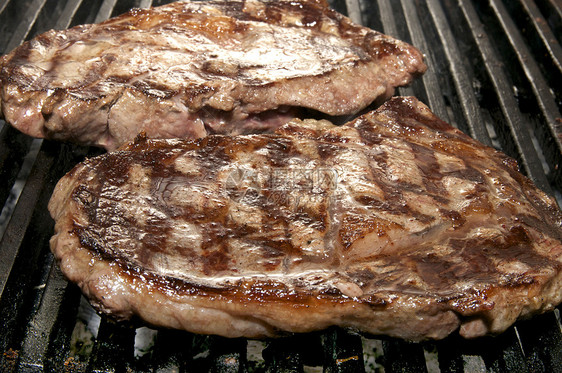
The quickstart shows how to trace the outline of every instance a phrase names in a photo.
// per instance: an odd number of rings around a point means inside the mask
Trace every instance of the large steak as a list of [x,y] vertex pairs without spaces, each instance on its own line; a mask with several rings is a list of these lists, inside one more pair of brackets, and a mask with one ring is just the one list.
[[562,299],[562,214],[552,199],[518,172],[516,163],[504,154],[483,145],[445,123],[414,98],[393,98],[379,109],[338,128],[325,121],[293,121],[273,133],[233,137],[213,135],[197,140],[148,140],[142,138],[116,152],[89,159],[72,170],[58,184],[48,207],[57,224],[51,246],[66,277],[77,283],[98,310],[122,320],[135,315],[155,325],[230,336],[262,337],[291,332],[306,332],[336,325],[375,334],[384,334],[414,340],[445,337],[460,327],[460,334],[469,338],[502,331],[519,318],[551,309]]
[[354,114],[375,100],[388,98],[396,86],[404,85],[426,70],[421,53],[410,45],[380,33],[352,23],[349,19],[329,8],[324,1],[289,0],[281,1],[228,0],[224,1],[186,1],[148,9],[136,9],[100,24],[81,25],[67,30],[47,32],[15,49],[0,60],[0,102],[5,120],[29,135],[96,145],[112,150],[144,131],[151,138],[199,138],[211,133],[232,134],[267,132],[297,116],[298,108],[305,108],[335,116]]

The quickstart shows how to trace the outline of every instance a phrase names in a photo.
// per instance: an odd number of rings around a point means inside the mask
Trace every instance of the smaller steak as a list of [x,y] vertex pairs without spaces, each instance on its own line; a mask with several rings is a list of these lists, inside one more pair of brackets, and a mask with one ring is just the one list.
[[287,122],[299,113],[299,108],[307,108],[331,115],[352,115],[378,99],[386,99],[392,95],[394,87],[407,84],[426,69],[421,53],[411,45],[353,23],[347,18],[331,9],[322,1],[286,1],[228,0],[224,1],[185,1],[148,9],[136,9],[100,24],[84,25],[61,31],[49,31],[20,46],[0,60],[0,102],[5,120],[28,135],[101,146],[113,150],[143,131],[151,138],[199,138],[211,133],[232,134],[267,132]]
[[551,309],[562,299],[562,215],[555,202],[519,173],[512,158],[481,144],[435,117],[428,108],[413,98],[394,98],[378,109],[338,128],[325,121],[294,121],[269,134],[232,137],[214,135],[198,140],[140,140],[119,151],[90,159],[75,168],[59,182],[48,207],[57,224],[51,246],[65,276],[77,283],[99,311],[121,319],[136,315],[155,325],[230,336],[260,337],[317,330],[336,325],[375,334],[384,334],[414,340],[445,337],[460,327],[461,336],[474,337],[503,331],[520,317]]

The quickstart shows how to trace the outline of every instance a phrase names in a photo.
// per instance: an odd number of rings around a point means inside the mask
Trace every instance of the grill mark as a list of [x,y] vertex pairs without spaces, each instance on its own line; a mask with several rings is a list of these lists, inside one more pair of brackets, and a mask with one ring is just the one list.
[[449,201],[442,199],[449,195],[448,191],[441,182],[442,175],[440,171],[440,167],[435,155],[434,151],[425,147],[408,141],[408,144],[412,149],[414,155],[417,161],[416,164],[421,171],[425,188],[430,195],[435,196],[440,200],[447,203]]
[[[369,161],[369,168],[373,177],[372,182],[378,186],[382,190],[384,195],[381,200],[367,196],[356,196],[354,199],[363,205],[378,210],[382,210],[397,215],[410,215],[422,222],[426,223],[434,220],[435,218],[419,212],[411,208],[404,200],[402,190],[397,186],[385,180],[385,175],[372,167]],[[386,160],[388,156],[384,151],[378,154],[371,154],[370,156],[378,164],[381,169],[386,170],[388,167]],[[418,187],[412,188],[407,189],[424,196],[425,192]]]
[[418,132],[424,128],[422,127],[427,127],[433,130],[438,131],[439,135],[448,138],[452,135],[455,137],[462,137],[463,140],[467,140],[474,144],[472,139],[466,135],[456,130],[447,123],[425,108],[425,110],[419,110],[416,106],[418,105],[411,99],[407,99],[403,100],[395,100],[386,102],[384,114],[387,115],[400,124],[404,128],[414,132]]
[[486,183],[486,179],[484,175],[473,167],[465,165],[465,168],[463,169],[447,172],[446,175],[470,181],[477,184],[476,186],[477,188],[479,183],[481,185]]
[[[130,216],[129,212],[120,208],[120,202],[129,199],[128,192],[115,187],[127,182],[133,161],[130,157],[124,162],[115,162],[118,158],[111,153],[105,157],[104,165],[98,164],[99,175],[104,182],[93,185],[81,185],[74,190],[72,198],[82,205],[88,219],[87,227],[80,227],[74,223],[74,230],[83,246],[105,257],[121,259],[150,267],[150,260],[155,253],[164,252],[167,235],[171,228],[170,222],[153,214],[147,216],[145,224],[139,226],[135,216]],[[106,238],[119,235],[129,238],[133,242],[116,240],[120,247],[115,247]],[[133,243],[138,241],[139,245]]]
[[367,268],[363,268],[361,269],[347,272],[348,277],[354,281],[356,283],[363,288],[371,282],[376,276],[377,275]]
[[277,24],[288,25],[286,22],[283,22],[283,15],[287,14],[294,15],[299,15],[301,16],[299,20],[303,26],[314,29],[320,30],[323,22],[325,9],[318,7],[318,5],[308,2],[267,2],[265,8],[265,18],[254,18],[258,20],[269,23],[274,22]]
[[[262,248],[267,255],[271,254],[272,250],[282,253],[287,257],[299,256],[301,252],[299,248],[293,246],[290,242],[290,233],[289,222],[291,217],[286,214],[285,209],[292,202],[290,199],[282,198],[276,194],[277,191],[264,188],[259,191],[254,189],[250,189],[243,191],[239,191],[233,190],[229,192],[231,198],[237,198],[238,203],[243,203],[253,207],[259,208],[261,212],[266,219],[262,220],[262,225],[261,230],[264,232],[272,231],[274,227],[281,225],[284,234],[279,239],[262,244]],[[233,231],[232,237],[240,236],[242,232],[240,227],[232,227]],[[254,242],[253,238],[250,242]],[[243,230],[247,228],[242,227]]]
[[338,153],[338,150],[340,150],[340,147],[336,145],[319,142],[317,145],[317,150],[319,155],[321,159],[325,160],[326,159],[331,158]]
[[[526,225],[555,239],[562,241],[562,230],[559,229],[560,225],[557,226],[543,221],[536,217],[531,215],[525,214],[516,214],[516,220]],[[561,224],[558,221],[557,224]]]
[[[241,236],[241,231],[249,227],[238,228],[229,226],[224,220],[220,213],[212,217],[204,214],[198,216],[195,212],[184,209],[173,211],[162,204],[157,204],[157,208],[167,213],[169,217],[180,216],[190,216],[192,221],[200,223],[211,219],[221,221],[224,230],[214,230],[204,229],[206,236],[203,240],[203,248],[208,249],[216,247],[216,243],[222,241],[226,242],[229,238]],[[158,149],[141,153],[141,159],[135,160],[146,168],[158,161],[164,162],[163,167],[154,168],[150,180],[154,183],[159,179],[172,177],[176,175],[181,176],[173,167],[175,158],[169,156],[167,157],[162,154],[166,150],[158,148]],[[218,158],[227,162],[228,155],[234,153],[241,147],[245,147],[245,144],[228,142],[221,138],[210,142],[201,140],[195,150],[198,159],[211,159]],[[220,271],[224,270],[229,257],[225,245],[219,251],[203,254],[202,262],[204,274],[210,274],[214,270]],[[275,249],[288,255],[297,255],[301,252],[289,245],[287,240],[275,245],[269,245],[269,249]],[[259,207],[267,209],[270,220],[284,221],[283,215],[281,211],[262,201]],[[157,246],[164,247],[156,241],[146,244],[147,250],[139,254],[140,262],[148,262],[152,253],[157,251]],[[221,149],[203,155],[200,147],[206,147]],[[321,218],[315,223],[319,229],[325,225]],[[143,147],[143,139],[131,147]],[[128,174],[109,167],[110,171],[115,171],[119,174]],[[265,255],[267,256],[268,248],[264,245]],[[286,233],[284,237],[288,237],[287,225],[285,225]],[[144,143],[148,142],[144,138]],[[213,164],[218,163],[213,160]]]
[[504,263],[514,259],[538,271],[549,267],[558,269],[562,266],[559,262],[546,258],[533,250],[531,240],[526,230],[520,226],[514,226],[505,234],[492,239],[479,239],[475,238],[463,239],[449,239],[449,245],[462,259],[458,261],[451,261],[451,256],[441,256],[428,249],[429,253],[420,255],[416,254],[410,256],[411,263],[415,263],[416,271],[421,277],[423,283],[429,285],[432,291],[439,291],[439,289],[449,289],[462,288],[464,283],[473,281],[490,286],[505,286],[514,287],[532,284],[535,280],[532,275],[504,273],[497,268],[495,262]]
[[456,229],[460,227],[466,223],[466,221],[465,217],[461,215],[458,211],[454,210],[439,209],[440,213],[443,217],[444,217],[450,220],[454,229]]
[[[221,249],[210,252],[203,252],[199,259],[201,262],[203,267],[202,271],[206,276],[220,274],[220,273],[229,269],[230,257],[226,252]],[[235,270],[232,271],[235,272]]]
[[339,233],[340,242],[342,243],[344,252],[349,250],[355,242],[364,238],[368,235],[374,233],[380,238],[388,235],[388,231],[393,230],[404,230],[401,226],[395,223],[381,219],[367,217],[363,215],[351,213],[344,216],[342,222]]
[[324,203],[321,206],[321,211],[316,214],[314,211],[306,210],[308,211],[298,211],[291,216],[291,220],[301,222],[308,227],[309,227],[321,232],[325,232],[327,228],[327,224],[326,209]]
[[[118,259],[124,261],[133,263],[138,266],[151,269],[151,259],[155,253],[166,252],[166,239],[171,226],[167,220],[154,217],[147,219],[147,224],[143,226],[138,226],[135,219],[125,216],[111,204],[104,207],[104,214],[95,214],[86,227],[81,227],[74,223],[73,233],[77,235],[80,243],[83,247],[99,255],[106,260]],[[115,234],[110,231],[112,227],[117,227],[120,235],[140,243],[139,245],[131,245],[121,241],[114,241],[110,238]],[[112,242],[118,242],[119,247],[114,247]]]
[[356,128],[362,142],[370,146],[380,145],[383,139],[382,133],[373,130],[374,124],[368,121],[364,116],[355,121],[353,127]]
[[276,167],[284,167],[290,165],[290,161],[297,155],[301,154],[290,139],[285,138],[281,137],[277,138],[272,138],[272,140],[265,144],[263,148],[268,150],[268,159],[271,166]]
[[381,35],[377,33],[373,32],[368,32],[364,38],[364,46],[374,60],[380,59],[384,59],[390,57],[394,57],[403,53],[400,47],[388,40],[380,37]]

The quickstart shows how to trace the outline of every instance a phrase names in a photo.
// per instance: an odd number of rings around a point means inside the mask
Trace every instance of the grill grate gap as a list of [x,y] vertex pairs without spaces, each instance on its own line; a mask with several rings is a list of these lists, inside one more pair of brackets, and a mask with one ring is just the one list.
[[437,116],[450,123],[451,119],[445,103],[444,96],[437,77],[437,72],[440,68],[440,64],[436,62],[436,59],[432,53],[423,31],[422,23],[416,9],[414,0],[401,0],[401,11],[405,16],[405,23],[408,27],[408,32],[413,44],[424,53],[428,69],[424,74],[420,80],[415,81],[412,85],[413,90],[416,91],[415,96],[426,103]]
[[483,120],[477,96],[477,91],[474,86],[477,81],[470,73],[469,66],[466,66],[473,61],[467,60],[462,45],[457,45],[458,38],[456,38],[447,19],[457,19],[458,17],[454,17],[447,15],[438,0],[429,0],[427,3],[428,11],[441,41],[438,48],[433,49],[437,51],[441,47],[444,51],[440,59],[449,62],[448,68],[452,76],[453,84],[455,86],[458,97],[451,97],[451,99],[456,99],[462,109],[468,128],[461,128],[486,145],[492,145]]
[[[13,213],[14,207],[20,196],[24,185],[31,171],[31,169],[39,151],[42,141],[40,140],[35,140],[31,141],[30,137],[25,137],[25,144],[31,143],[28,153],[24,156],[15,160],[17,162],[19,159],[24,161],[16,163],[16,167],[10,167],[10,162],[2,162],[1,180],[6,180],[6,186],[12,185],[11,189],[6,188],[6,189],[2,191],[2,195],[0,199],[3,203],[3,207],[0,213],[0,238],[2,237],[10,219]],[[22,149],[16,149],[15,145],[12,149],[17,153],[21,153],[17,150],[24,150]],[[14,174],[19,168],[19,172],[14,178]],[[9,171],[13,175],[6,175]],[[24,144],[22,148],[26,148]]]

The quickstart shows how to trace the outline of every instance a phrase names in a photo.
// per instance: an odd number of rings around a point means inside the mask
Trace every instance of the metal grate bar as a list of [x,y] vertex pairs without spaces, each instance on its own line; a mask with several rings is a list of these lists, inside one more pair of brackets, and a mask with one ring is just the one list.
[[[6,283],[11,272],[28,227],[32,219],[32,213],[39,201],[40,193],[44,186],[53,165],[53,157],[45,152],[40,152],[29,179],[26,184],[22,192],[22,195],[15,209],[13,216],[8,225],[0,243],[0,299],[2,298]],[[39,207],[46,208],[46,203]],[[41,211],[42,214],[45,215],[45,211]],[[45,220],[50,221],[47,217]]]
[[562,132],[562,123],[559,123],[560,114],[555,99],[547,82],[532,54],[523,39],[518,28],[508,13],[502,2],[497,0],[490,0],[491,7],[495,13],[521,65],[534,94],[539,107],[547,125],[537,126],[536,131],[541,131],[541,147],[546,149],[545,153],[549,164],[560,167],[554,167],[554,171],[559,174],[562,163],[562,137],[557,136],[558,131]]
[[463,356],[461,350],[461,342],[458,336],[454,335],[456,336],[451,336],[448,340],[442,341],[437,342],[436,347],[437,345],[439,368],[441,372],[456,373],[460,373],[464,372]]
[[277,373],[302,372],[304,371],[302,358],[301,354],[296,347],[300,346],[297,338],[283,338],[281,339],[275,339],[268,342],[267,346],[262,353],[266,366],[266,372],[271,373]]
[[0,0],[0,13],[2,13],[4,11],[10,0]]
[[[3,182],[0,186],[0,205],[4,206],[21,167],[24,162],[25,155],[26,155],[32,142],[31,138],[23,134],[9,125],[5,125],[0,132],[0,178]],[[1,238],[2,232],[0,233]]]
[[377,0],[377,4],[379,9],[381,21],[384,29],[384,33],[390,36],[398,38],[400,37],[396,23],[395,19],[394,14],[390,0]]
[[482,349],[481,356],[482,354],[487,370],[495,372],[523,373],[528,372],[528,369],[523,352],[516,333],[517,333],[515,328],[511,328],[501,335],[492,339],[487,339],[486,344]]
[[[56,319],[50,330],[49,341],[43,362],[46,372],[61,372],[66,368],[69,372],[78,373],[84,365],[74,359],[71,355],[71,349],[72,345],[71,336],[76,324],[81,295],[79,288],[73,284],[68,283],[60,271],[59,267],[54,265],[54,269],[48,280],[47,286],[51,286],[57,290],[53,295],[45,298],[45,302],[49,307],[41,305],[45,308],[41,312],[49,313],[51,318]],[[66,283],[65,287],[58,285],[62,280]],[[59,304],[55,304],[58,300]]]
[[106,20],[111,17],[111,15],[117,3],[117,0],[104,0],[97,14],[94,22],[99,23]]
[[[380,19],[382,23],[384,33],[397,38],[401,38],[396,22],[394,14],[395,14],[390,0],[377,0],[377,4],[379,9],[380,15]],[[414,94],[412,87],[401,87],[396,90],[400,95],[407,96],[413,96]]]
[[25,40],[34,24],[41,10],[44,6],[47,0],[34,0],[30,5],[24,15],[22,20],[14,31],[6,47],[5,51],[10,51],[21,44]]
[[424,93],[428,101],[427,103],[435,114],[445,121],[450,122],[448,112],[443,98],[442,91],[438,82],[435,69],[439,64],[433,62],[433,55],[427,51],[431,51],[422,28],[420,20],[416,9],[414,0],[401,0],[402,9],[413,44],[425,54],[426,62],[428,69],[421,78],[423,82]]
[[531,320],[523,321],[518,324],[518,329],[522,343],[523,349],[530,371],[537,372],[560,372],[562,369],[562,335],[558,321],[554,313],[550,312],[536,317]]
[[[28,327],[25,338],[22,345],[18,365],[20,370],[27,372],[43,372],[44,360],[49,355],[47,354],[49,339],[55,325],[56,319],[55,315],[59,313],[65,291],[68,285],[57,266],[48,265],[51,269],[49,276],[44,282],[35,288],[41,291],[40,298],[40,304],[38,309],[32,316],[28,323]],[[52,263],[52,256],[47,263]]]
[[139,8],[148,8],[152,6],[152,0],[141,0],[139,3]]
[[542,165],[535,149],[531,141],[531,130],[524,120],[517,103],[513,94],[513,86],[506,75],[499,58],[479,17],[472,3],[466,0],[462,0],[458,3],[469,25],[472,36],[482,56],[485,69],[497,95],[498,103],[509,128],[508,128],[515,146],[520,157],[521,164],[527,175],[529,175],[540,188],[547,192],[552,192],[549,183],[543,171]]
[[140,358],[136,364],[136,371],[141,371],[165,373],[192,371],[188,369],[192,361],[192,356],[193,352],[191,346],[193,342],[193,335],[187,332],[172,330],[159,330],[154,342],[154,346],[149,354]]
[[[520,0],[522,7],[528,18],[528,20],[533,26],[537,34],[554,64],[560,73],[562,71],[562,48],[553,31],[549,26],[547,21],[539,9],[536,3],[530,0]],[[560,23],[561,19],[562,16],[559,12],[558,17]],[[546,13],[550,18],[550,14]]]
[[124,372],[131,368],[132,364],[131,359],[133,359],[135,330],[129,323],[114,323],[109,321],[105,318],[102,318],[98,333],[88,365],[87,372],[95,373],[116,372]]
[[211,357],[211,371],[219,373],[236,373],[246,371],[246,353],[247,341],[244,339],[230,339],[214,336],[210,337],[211,341],[210,351]]
[[55,25],[54,28],[60,30],[68,28],[70,26],[71,22],[79,8],[82,4],[82,0],[69,0],[66,4],[62,13]]
[[383,355],[384,363],[385,373],[405,372],[412,373],[423,373],[427,372],[426,364],[422,345],[395,339],[383,340],[384,357]]
[[345,0],[345,1],[347,12],[348,17],[354,22],[358,24],[363,24],[362,13],[360,4],[358,0]]
[[355,335],[338,328],[335,328],[324,333],[323,338],[324,360],[324,371],[332,373],[355,372],[365,372],[365,367],[363,357],[363,352],[360,335]]
[[553,28],[554,34],[560,39],[562,36],[562,3],[558,0],[538,0],[536,4],[540,7],[543,14],[551,15],[549,18],[549,26]]
[[[20,332],[26,324],[33,301],[34,287],[42,271],[42,260],[48,251],[47,244],[52,232],[53,223],[48,215],[47,206],[54,180],[47,176],[61,174],[53,166],[60,166],[63,162],[56,162],[56,154],[50,145],[42,148],[37,157],[31,174],[23,190],[20,200],[15,209],[13,217],[8,226],[0,244],[0,263],[1,267],[0,282],[0,323],[5,329],[0,336],[0,350],[4,351],[8,347],[18,347],[21,342]],[[5,356],[0,355],[0,360]]]
[[449,63],[449,67],[463,113],[470,131],[471,136],[486,145],[492,145],[491,141],[482,116],[480,106],[473,89],[465,63],[465,58],[461,53],[446,17],[445,13],[438,0],[428,0],[427,4],[429,12],[438,33],[441,43],[444,47],[444,51],[446,59]]

